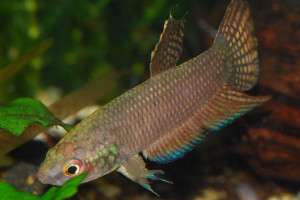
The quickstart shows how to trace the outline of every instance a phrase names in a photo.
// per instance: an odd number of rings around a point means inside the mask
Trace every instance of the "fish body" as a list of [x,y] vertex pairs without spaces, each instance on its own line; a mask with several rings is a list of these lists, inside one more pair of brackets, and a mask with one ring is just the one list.
[[154,192],[149,184],[148,179],[167,181],[158,177],[162,170],[148,170],[142,158],[138,153],[142,152],[144,158],[161,163],[169,162],[181,157],[203,139],[210,130],[218,130],[238,117],[266,100],[270,97],[255,97],[242,93],[253,87],[257,80],[259,69],[255,38],[252,32],[253,27],[247,3],[241,0],[233,0],[228,7],[212,47],[198,56],[179,65],[177,63],[182,47],[184,20],[176,20],[171,17],[165,22],[164,30],[156,47],[151,56],[151,78],[108,103],[100,108],[77,125],[54,147],[50,149],[39,171],[38,176],[42,182],[57,185],[61,185],[71,178],[83,172],[89,171],[83,182],[98,178],[112,171],[117,170],[129,178]]

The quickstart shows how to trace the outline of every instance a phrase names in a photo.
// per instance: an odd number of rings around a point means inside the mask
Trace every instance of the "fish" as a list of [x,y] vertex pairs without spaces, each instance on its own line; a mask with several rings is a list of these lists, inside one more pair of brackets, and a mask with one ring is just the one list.
[[150,185],[149,180],[157,180],[172,183],[160,177],[164,172],[160,170],[148,170],[145,163],[145,159],[159,163],[167,163],[182,157],[204,139],[209,132],[219,130],[250,110],[268,100],[270,96],[250,96],[244,92],[249,90],[256,84],[259,73],[259,64],[256,39],[253,32],[253,24],[248,3],[242,0],[232,0],[228,6],[224,17],[221,22],[212,46],[204,52],[182,64],[176,65],[183,49],[184,27],[185,19],[176,20],[171,15],[165,22],[163,31],[157,44],[151,55],[150,72],[150,78],[104,105],[81,121],[52,148],[48,151],[45,159],[41,165],[37,175],[40,181],[45,184],[60,185],[82,173],[87,172],[83,182],[87,182],[103,176],[116,170],[135,182],[157,195]]

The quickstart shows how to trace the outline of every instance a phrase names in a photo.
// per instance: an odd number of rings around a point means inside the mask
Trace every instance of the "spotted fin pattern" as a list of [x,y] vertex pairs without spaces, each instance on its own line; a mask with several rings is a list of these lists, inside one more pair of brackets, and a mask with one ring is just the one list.
[[198,112],[179,127],[169,134],[165,135],[149,147],[143,151],[143,155],[150,160],[162,163],[172,161],[183,156],[186,152],[191,150],[198,143],[203,140],[208,130],[218,130],[238,117],[242,115],[256,106],[268,100],[269,96],[255,97],[233,90],[231,86],[224,84],[222,88],[221,88],[215,93],[210,102],[202,106]]
[[248,3],[242,0],[235,0],[230,3],[227,9],[226,13],[222,21],[220,26],[216,37],[215,42],[222,42],[225,38],[231,49],[232,53],[233,63],[230,73],[231,73],[229,83],[236,89],[240,91],[245,91],[251,89],[255,83],[256,84],[259,72],[259,65],[257,49],[257,42],[256,38],[253,33],[253,24],[249,8]]
[[184,19],[178,20],[174,19],[171,14],[170,15],[169,19],[165,21],[164,28],[164,29],[156,46],[154,50],[151,55],[151,59],[150,68],[151,77],[156,75],[166,70],[175,66],[176,66],[178,60],[182,51],[182,46],[184,34]]
[[151,73],[152,77],[144,82],[103,106],[78,124],[53,148],[48,152],[47,156],[40,169],[39,174],[43,182],[57,185],[61,185],[71,178],[65,174],[73,163],[83,171],[89,171],[83,182],[98,178],[116,169],[129,178],[156,194],[149,185],[149,180],[156,180],[167,181],[157,176],[164,172],[157,170],[148,170],[140,154],[141,150],[145,157],[158,162],[166,162],[174,160],[182,156],[204,138],[209,131],[219,129],[262,102],[266,101],[269,97],[253,97],[243,93],[245,89],[250,89],[256,81],[258,73],[258,63],[257,54],[255,49],[256,43],[251,31],[252,27],[247,4],[240,0],[233,0],[230,4],[217,35],[215,43],[206,51],[182,64],[175,67],[182,49],[183,27],[183,20],[179,21],[175,20],[171,17],[165,24],[164,31],[152,55]]
[[259,68],[257,52],[256,48],[257,44],[256,40],[252,32],[253,26],[250,15],[248,4],[241,0],[233,0],[228,7],[215,39],[215,44],[219,46],[219,49],[223,48],[228,50],[226,57],[226,66],[219,67],[226,67],[228,75],[227,81],[203,104],[193,116],[189,118],[183,123],[167,134],[161,137],[149,147],[142,152],[144,156],[151,160],[159,162],[168,162],[176,159],[182,156],[200,142],[209,130],[218,130],[222,127],[248,111],[259,104],[269,99],[269,97],[252,97],[237,91],[244,91],[253,87],[257,80]]

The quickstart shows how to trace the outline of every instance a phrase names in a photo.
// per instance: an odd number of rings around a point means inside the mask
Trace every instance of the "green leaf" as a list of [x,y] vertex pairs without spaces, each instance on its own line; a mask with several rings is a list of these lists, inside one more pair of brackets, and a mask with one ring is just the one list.
[[15,135],[19,135],[32,123],[36,122],[40,124],[45,127],[52,125],[58,125],[63,126],[67,130],[69,130],[73,127],[63,123],[51,114],[45,106],[39,101],[34,99],[28,98],[21,98],[11,102],[8,106],[0,106],[0,128],[10,132]]
[[78,189],[77,186],[81,183],[84,178],[86,174],[85,172],[77,177],[70,180],[65,184],[61,187],[53,187],[46,192],[42,197],[43,200],[59,200],[71,197],[72,196],[77,193]]
[[47,39],[35,46],[24,55],[15,61],[4,68],[0,70],[0,85],[4,83],[10,78],[17,72],[21,69],[33,59],[42,53],[50,47],[53,42],[53,39]]
[[27,200],[60,200],[71,197],[72,196],[77,193],[78,189],[77,186],[81,183],[84,178],[86,174],[85,172],[77,177],[74,178],[65,183],[63,186],[59,187],[53,187],[48,190],[43,196],[36,196],[27,192],[23,192],[16,189],[7,183],[1,182],[0,183],[0,194],[0,200],[20,200],[18,199]]
[[31,194],[27,192],[23,192],[19,191],[7,183],[3,182],[0,182],[0,191],[3,191],[0,194],[0,200],[15,200],[13,199],[33,200],[38,199],[38,197]]

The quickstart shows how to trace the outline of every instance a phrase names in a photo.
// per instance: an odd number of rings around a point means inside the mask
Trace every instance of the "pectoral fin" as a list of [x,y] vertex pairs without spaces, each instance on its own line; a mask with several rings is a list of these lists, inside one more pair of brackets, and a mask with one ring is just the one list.
[[121,173],[133,181],[138,183],[156,195],[159,196],[151,187],[149,183],[148,179],[153,180],[158,180],[169,183],[173,183],[157,176],[165,173],[161,170],[149,170],[145,167],[145,163],[141,156],[138,155],[138,154],[128,159],[126,163],[121,165],[118,170]]

